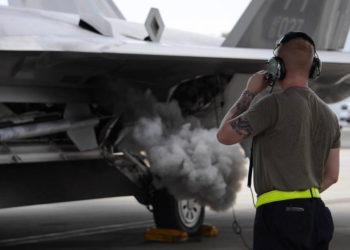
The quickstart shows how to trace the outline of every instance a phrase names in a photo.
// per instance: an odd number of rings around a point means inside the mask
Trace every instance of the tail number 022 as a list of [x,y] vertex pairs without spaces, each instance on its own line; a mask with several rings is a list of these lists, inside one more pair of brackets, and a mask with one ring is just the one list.
[[288,17],[277,16],[273,21],[268,32],[268,37],[271,39],[277,39],[283,35],[284,34],[290,31],[297,31],[302,29],[304,23],[304,19],[300,18]]

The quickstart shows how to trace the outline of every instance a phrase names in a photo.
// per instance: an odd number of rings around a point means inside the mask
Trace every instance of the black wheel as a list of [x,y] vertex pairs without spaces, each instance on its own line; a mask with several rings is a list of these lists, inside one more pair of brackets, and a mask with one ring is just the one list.
[[177,200],[165,190],[160,190],[155,192],[152,200],[153,210],[153,215],[155,223],[158,228],[176,229],[186,232],[190,234],[195,234],[203,223],[205,212],[204,206],[201,205],[193,199],[187,200]]

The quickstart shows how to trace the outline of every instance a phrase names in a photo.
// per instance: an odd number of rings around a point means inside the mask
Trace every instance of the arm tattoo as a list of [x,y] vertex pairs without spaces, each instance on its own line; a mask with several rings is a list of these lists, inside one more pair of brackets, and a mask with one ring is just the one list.
[[256,95],[257,94],[252,93],[247,90],[243,92],[242,95],[238,101],[236,105],[237,109],[239,113],[235,115],[237,116],[245,111],[249,108],[250,104]]
[[249,137],[253,132],[253,130],[249,123],[249,122],[244,116],[240,116],[235,119],[232,120],[230,124],[231,124],[231,126],[237,133],[245,138]]
[[[226,136],[232,135],[232,131],[236,135],[240,135],[244,139],[248,137],[253,133],[253,129],[251,127],[247,119],[242,115],[249,107],[256,94],[247,90],[245,90],[242,94],[238,101],[234,104],[226,115],[221,123],[218,134],[220,133]],[[229,128],[232,127],[233,131]],[[228,126],[228,130],[226,129]]]

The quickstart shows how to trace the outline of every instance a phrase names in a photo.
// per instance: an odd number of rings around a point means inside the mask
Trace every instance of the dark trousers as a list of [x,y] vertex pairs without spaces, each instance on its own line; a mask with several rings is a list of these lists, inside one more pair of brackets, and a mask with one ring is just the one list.
[[315,198],[310,199],[298,199],[269,203],[261,206],[257,208],[254,226],[254,250],[327,250],[330,242],[333,236],[334,228],[333,220],[330,210],[326,207],[321,199]]

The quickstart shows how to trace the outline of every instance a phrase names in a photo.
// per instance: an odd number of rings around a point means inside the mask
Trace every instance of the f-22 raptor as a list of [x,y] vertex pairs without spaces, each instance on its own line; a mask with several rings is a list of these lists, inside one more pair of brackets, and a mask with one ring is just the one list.
[[[137,93],[142,95],[148,91],[160,102],[176,100],[184,116],[196,116],[206,128],[215,127],[217,121],[239,95],[249,74],[260,70],[271,56],[276,40],[288,31],[302,31],[308,33],[316,42],[319,57],[323,63],[321,77],[309,84],[326,102],[340,101],[350,95],[349,80],[350,56],[342,50],[347,37],[350,21],[350,2],[346,0],[253,0],[226,38],[217,38],[166,28],[158,10],[151,9],[145,24],[128,22],[112,0],[9,0],[9,6],[0,6],[0,194],[0,207],[7,207],[126,195],[133,195],[144,205],[153,205],[154,218],[158,226],[176,228],[194,233],[203,222],[204,208],[194,202],[189,206],[180,206],[182,201],[165,194],[156,202],[152,202],[147,157],[144,151],[133,152],[131,148],[119,149],[118,144],[125,135],[125,128],[138,119],[136,110],[144,107],[137,106]],[[125,105],[132,98],[135,105]]]

